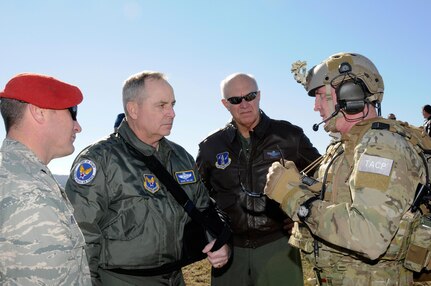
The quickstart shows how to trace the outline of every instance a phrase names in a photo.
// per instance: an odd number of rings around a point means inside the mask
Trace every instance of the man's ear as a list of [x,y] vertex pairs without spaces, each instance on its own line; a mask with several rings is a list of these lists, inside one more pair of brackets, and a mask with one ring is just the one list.
[[126,108],[128,116],[130,116],[131,119],[137,119],[137,115],[138,105],[135,101],[129,101],[128,103],[127,101]]
[[28,105],[27,103],[27,108],[29,111],[32,117],[35,121],[39,123],[43,123],[46,119],[47,110],[34,105],[29,103]]
[[228,101],[224,98],[222,98],[221,101],[222,103],[229,112],[230,110],[230,106]]

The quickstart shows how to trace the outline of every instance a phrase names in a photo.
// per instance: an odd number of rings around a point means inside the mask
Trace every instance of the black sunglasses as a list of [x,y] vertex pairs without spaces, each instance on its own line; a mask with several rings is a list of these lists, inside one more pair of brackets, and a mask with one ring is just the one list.
[[248,102],[249,102],[255,99],[258,93],[258,91],[253,91],[255,92],[251,92],[246,95],[237,97],[232,97],[225,99],[231,103],[231,104],[236,105],[241,103],[243,99]]
[[78,107],[76,106],[71,107],[67,108],[69,111],[73,120],[76,121],[77,121],[77,113]]

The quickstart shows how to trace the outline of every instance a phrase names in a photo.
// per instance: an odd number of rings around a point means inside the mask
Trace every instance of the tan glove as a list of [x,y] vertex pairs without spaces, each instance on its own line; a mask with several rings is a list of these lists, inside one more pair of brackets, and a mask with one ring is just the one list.
[[315,196],[315,193],[308,189],[308,186],[301,184],[301,177],[293,161],[286,161],[284,168],[279,162],[274,162],[269,169],[267,176],[267,181],[264,190],[265,194],[270,198],[280,203],[283,210],[286,214],[294,220],[298,220],[296,213],[300,205],[309,198]]
[[278,202],[278,203],[282,203],[283,199],[287,192],[288,188],[290,188],[292,184],[297,186],[300,182],[300,175],[293,161],[286,161],[284,167],[278,162],[274,162],[268,171],[267,177],[267,181],[264,190],[265,194],[272,199]]

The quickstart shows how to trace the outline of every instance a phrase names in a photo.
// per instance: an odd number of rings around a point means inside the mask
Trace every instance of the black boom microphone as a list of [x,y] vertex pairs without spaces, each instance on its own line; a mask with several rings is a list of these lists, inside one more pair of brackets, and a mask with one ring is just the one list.
[[321,126],[321,124],[326,122],[337,115],[340,109],[338,105],[338,103],[335,107],[335,111],[327,118],[323,120],[319,123],[318,124],[314,124],[312,128],[314,132],[315,131],[318,131],[319,127],[320,124]]

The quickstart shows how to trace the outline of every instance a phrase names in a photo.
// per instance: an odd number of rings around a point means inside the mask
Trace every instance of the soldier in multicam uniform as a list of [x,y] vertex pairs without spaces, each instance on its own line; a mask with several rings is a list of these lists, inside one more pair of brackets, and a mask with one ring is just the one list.
[[[412,207],[417,186],[426,185],[427,171],[422,156],[415,148],[417,143],[399,121],[384,119],[379,116],[384,87],[382,78],[373,63],[362,55],[350,53],[340,53],[332,56],[310,70],[305,79],[305,69],[297,74],[297,80],[304,84],[309,95],[315,97],[314,110],[319,112],[323,119],[324,127],[327,132],[339,132],[342,136],[329,146],[325,155],[315,164],[320,164],[316,175],[316,179],[302,176],[292,162],[286,162],[284,166],[277,162],[270,167],[264,192],[271,198],[280,203],[283,210],[296,222],[290,243],[302,249],[303,253],[313,266],[320,285],[413,285],[413,272],[405,267],[406,254],[411,235],[412,226],[420,216],[420,211],[413,212]],[[319,125],[315,125],[313,129],[317,130]]]
[[35,74],[20,74],[11,79],[0,94],[1,102],[0,108],[5,124],[7,134],[0,151],[0,285],[91,285],[91,281],[87,259],[84,249],[85,243],[84,238],[73,216],[73,208],[62,189],[56,181],[47,166],[52,159],[69,155],[74,151],[73,142],[77,133],[81,132],[81,127],[76,120],[77,106],[83,99],[81,91],[76,87],[47,76]]

